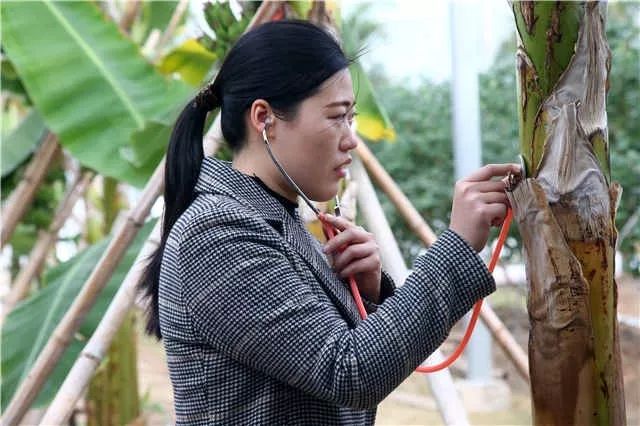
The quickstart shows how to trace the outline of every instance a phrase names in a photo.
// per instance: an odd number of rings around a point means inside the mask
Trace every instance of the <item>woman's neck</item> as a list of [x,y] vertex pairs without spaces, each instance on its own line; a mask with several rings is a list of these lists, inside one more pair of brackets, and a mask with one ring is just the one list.
[[295,203],[297,200],[297,194],[292,190],[271,159],[266,152],[259,153],[255,152],[251,152],[250,148],[246,148],[235,154],[232,163],[233,168],[249,176],[256,176],[269,188],[273,191],[279,194],[285,198]]

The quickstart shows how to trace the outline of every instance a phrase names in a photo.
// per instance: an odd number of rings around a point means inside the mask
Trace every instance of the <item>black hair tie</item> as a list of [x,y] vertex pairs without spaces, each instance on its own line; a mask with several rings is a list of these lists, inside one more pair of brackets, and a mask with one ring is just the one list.
[[196,106],[206,109],[208,112],[214,109],[219,105],[219,101],[210,84],[205,87],[196,95],[195,100]]

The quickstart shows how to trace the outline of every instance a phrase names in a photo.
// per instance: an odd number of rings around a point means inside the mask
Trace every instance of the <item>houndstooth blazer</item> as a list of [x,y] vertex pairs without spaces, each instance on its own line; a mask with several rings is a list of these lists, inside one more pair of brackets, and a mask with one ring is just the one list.
[[292,215],[253,179],[231,168],[230,164],[207,156],[203,161],[196,189],[198,195],[170,231],[162,261],[159,298],[160,323],[174,395],[176,424],[363,425],[374,424],[377,404],[396,387],[444,340],[452,326],[470,309],[476,300],[493,292],[495,283],[475,251],[451,230],[445,231],[431,248],[414,262],[413,271],[402,287],[394,290],[388,275],[383,274],[384,300],[378,306],[368,303],[369,317],[362,321],[348,289],[327,264],[316,240],[306,231],[297,214]]

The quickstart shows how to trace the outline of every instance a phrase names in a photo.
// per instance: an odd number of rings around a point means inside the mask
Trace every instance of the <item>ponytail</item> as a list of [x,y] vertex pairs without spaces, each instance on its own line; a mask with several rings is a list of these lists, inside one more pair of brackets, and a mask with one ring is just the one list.
[[193,201],[195,194],[195,188],[204,156],[203,147],[203,136],[205,120],[208,112],[217,106],[217,98],[213,93],[212,87],[208,86],[193,100],[184,108],[177,120],[173,129],[167,149],[164,180],[164,210],[160,245],[149,257],[140,282],[138,288],[148,300],[146,312],[147,320],[145,331],[149,334],[161,338],[159,318],[159,281],[162,258],[168,235],[172,227],[181,215]]

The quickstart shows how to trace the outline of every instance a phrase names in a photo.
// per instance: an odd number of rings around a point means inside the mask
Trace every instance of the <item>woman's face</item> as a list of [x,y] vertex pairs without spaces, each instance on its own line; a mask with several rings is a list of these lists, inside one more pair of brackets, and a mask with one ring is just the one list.
[[324,82],[317,93],[301,102],[295,118],[289,121],[279,120],[275,143],[272,144],[276,155],[287,172],[308,197],[316,201],[326,201],[335,196],[338,190],[340,179],[345,176],[347,167],[351,162],[350,150],[354,149],[357,144],[351,126],[353,120],[355,103],[351,78],[348,70],[344,69],[336,73]]

